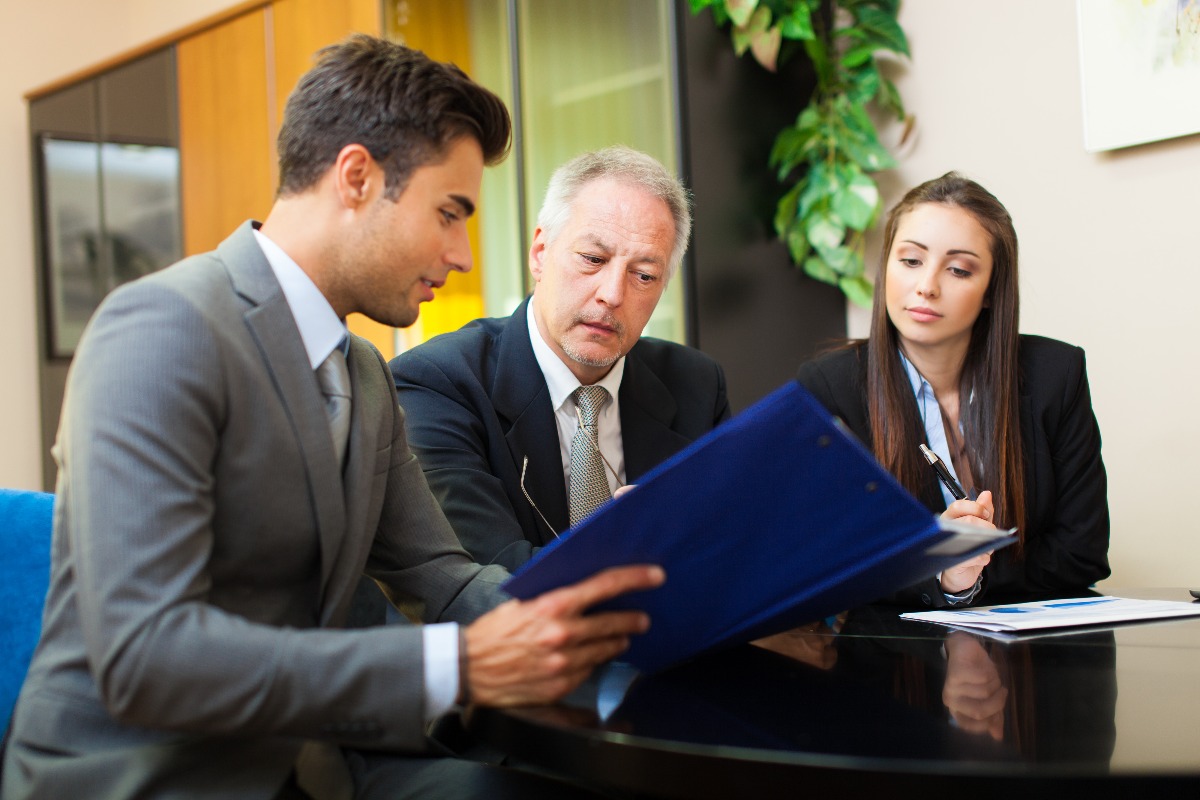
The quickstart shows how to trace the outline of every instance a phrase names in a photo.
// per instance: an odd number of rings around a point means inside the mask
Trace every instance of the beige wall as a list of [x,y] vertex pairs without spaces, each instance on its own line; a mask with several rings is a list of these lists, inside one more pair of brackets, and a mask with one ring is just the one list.
[[[1068,0],[905,0],[900,20],[911,40],[913,58],[897,82],[905,102],[918,119],[919,137],[897,171],[884,177],[885,202],[892,205],[907,187],[955,168],[982,182],[1006,204],[1015,220],[1021,243],[1022,331],[1063,339],[1086,348],[1093,401],[1103,435],[1113,527],[1111,550],[1113,577],[1100,588],[1137,585],[1200,586],[1200,540],[1186,503],[1198,497],[1192,463],[1199,448],[1200,342],[1194,328],[1200,283],[1196,187],[1200,177],[1200,135],[1101,154],[1084,152],[1075,3]],[[850,311],[852,333],[865,333],[865,314]]]
[[[1189,335],[1200,284],[1194,185],[1200,177],[1200,136],[1096,155],[1083,151],[1075,4],[1066,0],[906,0],[901,21],[911,38],[914,58],[898,79],[902,94],[919,121],[918,138],[899,169],[883,178],[889,204],[908,186],[954,167],[980,180],[1007,204],[1017,223],[1023,254],[1023,331],[1065,339],[1087,348],[1095,408],[1103,431],[1113,519],[1113,585],[1200,583],[1200,551],[1185,504],[1192,495],[1191,454],[1200,448],[1200,419],[1192,412],[1200,393],[1194,368],[1200,361],[1200,341]],[[105,0],[41,0],[0,5],[0,169],[8,188],[0,197],[0,371],[6,382],[0,397],[0,486],[37,487],[39,476],[33,264],[25,92],[230,6],[229,0]],[[862,332],[864,315],[851,311],[851,330]]]
[[4,385],[0,393],[0,487],[41,488],[37,378],[38,329],[36,324],[30,162],[28,139],[27,108],[23,95],[28,91],[95,64],[234,5],[230,0],[107,0],[92,3],[85,0],[18,0],[0,3],[0,171],[6,186],[0,197],[0,371]]

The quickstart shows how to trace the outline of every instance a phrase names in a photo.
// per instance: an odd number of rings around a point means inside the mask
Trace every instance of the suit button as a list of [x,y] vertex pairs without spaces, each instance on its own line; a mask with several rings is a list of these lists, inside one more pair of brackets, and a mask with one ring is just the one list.
[[926,593],[921,594],[921,599],[926,606],[931,606],[932,602],[930,596]]

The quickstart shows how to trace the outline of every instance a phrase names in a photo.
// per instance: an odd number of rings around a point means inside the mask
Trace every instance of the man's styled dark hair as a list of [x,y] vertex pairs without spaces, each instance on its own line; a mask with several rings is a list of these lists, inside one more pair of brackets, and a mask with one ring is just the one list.
[[449,143],[464,135],[473,136],[481,146],[485,164],[495,164],[506,156],[511,142],[511,122],[507,109],[496,95],[475,83],[456,66],[435,61],[419,51],[360,33],[318,52],[316,65],[303,76],[288,100],[278,140],[280,179],[278,194],[284,196],[310,189],[333,163],[343,146],[360,143],[384,169],[387,198],[397,199],[415,169],[439,160]]

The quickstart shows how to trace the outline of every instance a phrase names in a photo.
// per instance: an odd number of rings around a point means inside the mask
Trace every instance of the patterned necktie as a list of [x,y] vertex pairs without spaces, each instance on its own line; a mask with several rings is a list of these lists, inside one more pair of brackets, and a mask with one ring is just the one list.
[[319,367],[316,373],[321,390],[326,399],[326,410],[330,420],[331,432],[339,469],[344,463],[350,425],[351,409],[351,386],[345,354],[349,340],[344,338]]
[[597,429],[598,412],[610,395],[608,391],[601,386],[581,386],[573,394],[579,414],[579,426],[571,442],[571,466],[569,500],[570,523],[573,527],[611,497],[610,487],[605,473],[605,466],[600,454]]

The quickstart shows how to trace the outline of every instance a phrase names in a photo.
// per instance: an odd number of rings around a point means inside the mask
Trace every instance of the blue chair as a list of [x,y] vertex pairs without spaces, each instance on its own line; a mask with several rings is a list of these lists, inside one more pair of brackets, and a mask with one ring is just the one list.
[[43,607],[49,584],[51,538],[54,495],[35,492],[0,489],[0,615],[4,616],[0,629],[0,733],[7,729],[14,705],[40,634]]

